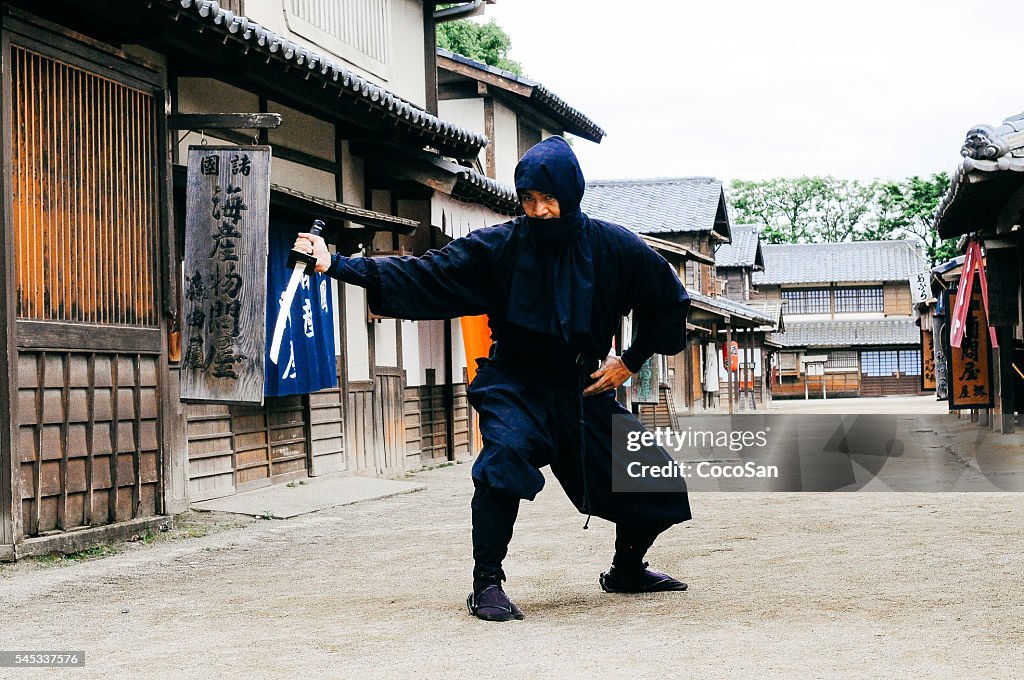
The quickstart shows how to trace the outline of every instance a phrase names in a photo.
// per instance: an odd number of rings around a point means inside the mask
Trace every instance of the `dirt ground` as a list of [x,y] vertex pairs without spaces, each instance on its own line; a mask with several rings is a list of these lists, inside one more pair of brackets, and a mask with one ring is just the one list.
[[[278,521],[188,513],[173,532],[127,546],[99,559],[29,561],[0,567],[0,649],[86,650],[86,668],[64,671],[61,677],[330,678],[563,678],[568,677],[1019,678],[1024,658],[1024,505],[1020,494],[959,494],[865,493],[801,494],[693,493],[694,520],[667,532],[648,554],[652,565],[688,581],[689,592],[627,596],[602,593],[596,580],[611,558],[614,526],[594,519],[588,532],[552,477],[535,503],[524,503],[507,563],[507,591],[526,613],[526,621],[494,624],[468,616],[464,603],[470,584],[469,464],[461,464],[416,474],[427,490]],[[56,677],[52,670],[18,670],[2,677]]]

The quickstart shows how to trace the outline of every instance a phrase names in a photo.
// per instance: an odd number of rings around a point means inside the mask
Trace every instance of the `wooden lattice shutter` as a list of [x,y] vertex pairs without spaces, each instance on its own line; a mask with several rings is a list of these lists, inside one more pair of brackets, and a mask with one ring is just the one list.
[[152,94],[15,45],[12,49],[12,210],[16,243],[17,317],[23,319],[153,327],[158,325],[156,248],[159,223],[154,102]]

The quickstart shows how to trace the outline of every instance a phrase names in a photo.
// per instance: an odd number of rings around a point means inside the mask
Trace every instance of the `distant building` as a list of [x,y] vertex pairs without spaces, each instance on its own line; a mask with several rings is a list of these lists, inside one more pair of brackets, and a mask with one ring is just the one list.
[[[589,181],[582,208],[592,217],[618,223],[637,233],[672,264],[691,297],[691,310],[687,326],[688,342],[686,350],[672,357],[656,357],[654,369],[661,387],[654,404],[651,395],[638,395],[635,389],[625,395],[647,425],[669,423],[681,413],[696,413],[715,408],[732,409],[762,407],[768,399],[760,367],[768,364],[769,348],[764,341],[767,330],[778,330],[779,314],[722,297],[716,273],[716,250],[732,242],[733,237],[721,182],[707,177]],[[719,380],[723,344],[736,342],[738,371],[724,372],[724,380]],[[629,346],[629,337],[622,337],[617,347]]]
[[929,268],[909,241],[883,241],[875,242],[763,245],[764,271],[753,272],[751,299],[782,302],[786,322],[785,332],[771,334],[769,340],[780,346],[772,377],[772,393],[775,397],[834,396],[879,396],[922,393],[920,335],[913,316],[909,277]]
[[756,224],[733,225],[732,234],[732,242],[720,245],[715,253],[715,266],[718,276],[721,294],[737,302],[751,301],[752,281],[753,274],[764,270],[764,258],[760,236]]

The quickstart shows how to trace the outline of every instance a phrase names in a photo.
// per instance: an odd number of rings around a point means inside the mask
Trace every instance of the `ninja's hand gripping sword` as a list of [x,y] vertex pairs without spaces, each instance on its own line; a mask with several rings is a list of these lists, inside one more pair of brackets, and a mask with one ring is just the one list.
[[[278,315],[272,338],[269,357],[276,366],[279,354],[285,328],[288,322],[291,307],[296,291],[304,276],[314,274],[317,260],[315,255],[302,252],[294,248],[290,251],[286,266],[293,271],[282,296]],[[313,225],[308,232],[314,236],[319,236],[326,225],[320,220],[314,220]]]

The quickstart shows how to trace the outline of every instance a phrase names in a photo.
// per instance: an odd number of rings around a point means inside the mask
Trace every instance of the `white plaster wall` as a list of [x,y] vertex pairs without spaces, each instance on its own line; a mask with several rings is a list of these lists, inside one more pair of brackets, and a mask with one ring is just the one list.
[[393,11],[391,80],[388,84],[389,90],[422,107],[426,107],[426,77],[424,31],[424,9],[427,4],[419,0],[392,0]]
[[[398,321],[394,319],[381,319],[374,321],[375,327],[374,345],[375,351],[375,361],[377,366],[398,366]],[[371,209],[392,215],[391,198],[391,192],[386,190],[372,190],[371,195]],[[375,248],[386,250],[391,250],[392,235],[387,232],[379,232],[375,238]]]
[[[369,356],[368,345],[369,341],[365,292],[362,288],[346,284],[339,284],[344,293],[346,304],[345,326],[347,349],[346,363],[350,380],[369,380]],[[360,207],[364,207],[364,167],[362,159],[350,154],[347,140],[339,145],[341,154],[340,161],[342,176],[342,194],[340,201]],[[342,253],[348,255],[352,253]]]
[[272,145],[281,145],[329,161],[335,161],[335,128],[332,123],[301,112],[269,99],[267,105],[268,112],[281,114],[282,120],[280,127],[268,131],[268,139]]
[[[485,134],[484,105],[482,98],[471,98],[467,99],[460,99],[442,100],[438,102],[439,117],[459,127],[481,134]],[[487,172],[486,159],[486,146],[479,154],[478,158],[485,173]]]
[[518,159],[518,118],[514,112],[499,102],[494,102],[494,138],[491,142],[494,146],[495,164],[495,177],[498,181],[510,186],[514,185],[514,172]]
[[420,386],[425,384],[425,376],[421,363],[419,338],[421,333],[419,325],[427,322],[421,322],[404,320],[400,323],[403,340],[403,367],[406,372],[407,386]]
[[464,381],[463,372],[467,365],[464,343],[461,328],[461,324],[458,319],[453,319],[451,326],[452,358],[452,369],[453,383],[460,383]]
[[360,287],[342,283],[346,298],[346,339],[348,352],[347,361],[349,380],[368,380],[370,376],[370,367],[368,347],[369,340],[367,324],[365,290]]
[[397,327],[398,321],[394,319],[375,320],[375,355],[376,365],[381,366],[394,367],[398,366],[397,343]]
[[336,200],[336,186],[334,174],[280,158],[273,158],[271,166],[271,182],[325,199]]
[[435,370],[436,384],[443,383],[444,368],[443,351],[443,321],[437,320],[429,320],[417,322],[419,336],[420,374],[419,379],[421,384],[425,384],[426,370],[431,369]]
[[182,113],[242,112],[259,112],[259,97],[255,94],[211,78],[178,78],[177,103],[178,111]]

